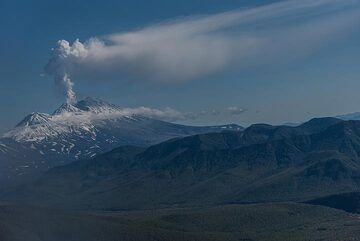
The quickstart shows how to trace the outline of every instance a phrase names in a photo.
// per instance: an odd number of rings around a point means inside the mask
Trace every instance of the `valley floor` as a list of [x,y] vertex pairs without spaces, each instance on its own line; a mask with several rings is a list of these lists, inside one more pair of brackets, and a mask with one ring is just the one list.
[[100,212],[79,212],[9,205],[5,204],[0,205],[0,240],[5,241],[211,241],[233,241],[270,240],[303,241],[322,240],[326,241],[345,240],[360,240],[360,215],[348,213],[340,210],[319,206],[295,203],[278,203],[270,204],[231,205],[212,207],[134,211]]

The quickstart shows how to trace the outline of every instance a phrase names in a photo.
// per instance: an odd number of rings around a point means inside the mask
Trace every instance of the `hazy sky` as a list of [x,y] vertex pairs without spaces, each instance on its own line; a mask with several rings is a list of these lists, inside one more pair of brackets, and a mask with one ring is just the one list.
[[[0,41],[0,101],[0,132],[9,129],[30,112],[51,112],[65,100],[59,85],[55,85],[53,78],[59,65],[70,73],[78,99],[88,96],[101,98],[124,107],[135,107],[142,106],[161,109],[168,107],[192,117],[178,122],[190,124],[212,124],[235,123],[246,125],[259,122],[273,123],[298,122],[317,116],[331,116],[360,110],[360,0],[297,0],[293,1],[239,0],[184,0],[180,1],[160,0],[124,0],[120,1],[78,0],[49,1],[41,0],[5,0],[1,2],[0,15],[1,36]],[[45,72],[44,67],[51,59],[51,49],[57,45],[57,41],[63,39],[69,42],[66,61],[56,59]],[[72,45],[76,38],[80,40]]]

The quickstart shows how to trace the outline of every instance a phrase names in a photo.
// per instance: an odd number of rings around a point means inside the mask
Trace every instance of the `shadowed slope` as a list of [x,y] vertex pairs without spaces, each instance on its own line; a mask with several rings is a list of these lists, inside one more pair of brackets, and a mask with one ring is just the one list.
[[312,120],[298,127],[254,125],[242,132],[211,133],[170,140],[145,149],[130,147],[124,147],[91,160],[84,160],[53,169],[36,182],[4,194],[7,199],[50,205],[56,205],[85,209],[136,209],[175,206],[191,206],[230,203],[284,201],[301,201],[335,193],[359,191],[360,183],[360,122],[352,121],[346,122],[325,118],[322,126],[321,119]]

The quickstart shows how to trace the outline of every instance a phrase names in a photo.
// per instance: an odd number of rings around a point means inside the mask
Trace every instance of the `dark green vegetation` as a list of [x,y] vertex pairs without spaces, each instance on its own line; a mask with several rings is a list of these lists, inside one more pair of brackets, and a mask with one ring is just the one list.
[[326,241],[345,240],[360,240],[360,217],[341,211],[324,207],[301,204],[284,203],[277,204],[234,205],[204,208],[153,210],[149,211],[104,212],[73,212],[25,207],[20,207],[4,205],[0,206],[0,239],[7,241],[119,241],[224,241],[278,240],[297,241],[322,240]]
[[332,118],[314,119],[298,127],[259,125],[254,125],[241,132],[228,132],[204,134],[170,140],[145,149],[134,147],[122,147],[94,159],[75,162],[69,165],[52,169],[36,182],[5,193],[7,199],[44,205],[66,207],[78,209],[95,209],[114,210],[213,205],[236,203],[287,201],[304,201],[327,195],[359,191],[360,185],[360,121],[342,121]]

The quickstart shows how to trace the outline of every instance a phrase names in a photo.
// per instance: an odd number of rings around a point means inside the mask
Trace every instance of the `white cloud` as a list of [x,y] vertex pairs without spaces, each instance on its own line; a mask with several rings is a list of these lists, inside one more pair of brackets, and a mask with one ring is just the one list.
[[227,110],[231,115],[238,115],[242,114],[245,110],[236,106],[230,106],[232,107],[228,107]]
[[63,77],[65,73],[75,78],[90,79],[108,79],[127,80],[131,79],[152,80],[171,83],[191,80],[202,77],[231,68],[240,69],[246,64],[259,62],[272,63],[289,58],[293,58],[309,52],[327,42],[335,39],[345,31],[349,31],[350,27],[356,25],[359,18],[359,0],[353,0],[291,0],[248,9],[232,11],[218,14],[183,18],[152,25],[138,30],[107,35],[102,37],[92,38],[83,43],[77,40],[72,44],[64,40],[58,41],[58,46],[54,49],[52,57],[45,69],[48,74],[55,76],[55,80],[66,88],[68,96],[72,86],[67,84]]
[[182,112],[169,107],[162,109],[157,109],[146,107],[138,107],[136,108],[127,108],[123,109],[124,113],[131,115],[135,114],[145,116],[156,119],[172,122],[180,121],[193,120],[199,119],[199,118],[207,116],[216,116],[222,113],[221,112],[221,111],[213,109],[214,110],[203,110],[196,112]]
[[126,108],[122,110],[124,115],[139,115],[144,116],[155,119],[166,121],[170,121],[171,122],[192,119],[190,115],[189,117],[188,115],[174,109],[168,107],[161,110],[162,109],[157,109],[146,107],[139,107],[135,108]]
[[191,120],[195,120],[204,117],[214,117],[223,114],[231,113],[229,114],[234,115],[238,115],[244,112],[245,110],[239,107],[234,106],[221,109],[202,110],[197,112],[182,112],[178,110],[168,107],[162,109],[140,106],[141,107],[128,108],[130,107],[124,108],[117,107],[106,109],[101,109],[101,111],[91,111],[69,112],[65,112],[58,115],[52,116],[52,120],[59,122],[66,122],[85,123],[97,119],[101,120],[104,119],[113,119],[120,118],[126,116],[137,116],[135,115],[171,122],[175,122]]

